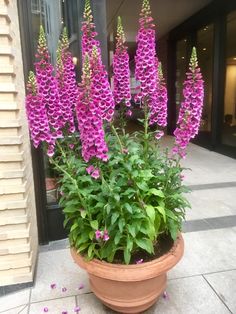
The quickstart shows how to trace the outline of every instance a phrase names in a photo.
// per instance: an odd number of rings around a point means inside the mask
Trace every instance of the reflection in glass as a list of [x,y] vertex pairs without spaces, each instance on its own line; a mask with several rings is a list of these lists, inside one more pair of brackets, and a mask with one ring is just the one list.
[[211,131],[211,124],[212,102],[212,76],[213,54],[213,24],[204,27],[197,32],[197,51],[199,63],[200,68],[203,75],[204,83],[204,104],[202,117],[201,122],[200,131],[208,133]]
[[183,83],[185,79],[185,76],[187,68],[187,39],[184,39],[177,42],[176,57],[176,110],[178,114],[180,106],[180,105],[183,99],[183,95],[182,91],[183,87]]
[[225,88],[224,111],[224,118],[222,132],[222,143],[231,146],[236,147],[236,39],[235,35],[236,31],[236,11],[235,11],[228,15],[227,22],[227,33],[226,56],[226,77]]

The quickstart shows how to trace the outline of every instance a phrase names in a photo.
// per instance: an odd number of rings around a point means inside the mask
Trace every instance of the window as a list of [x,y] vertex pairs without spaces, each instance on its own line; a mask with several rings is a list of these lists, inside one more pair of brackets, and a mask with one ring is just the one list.
[[226,145],[236,147],[236,39],[235,35],[236,31],[236,11],[234,11],[228,15],[227,20],[227,36],[226,41],[227,39],[226,48],[226,71],[225,86],[224,109],[224,118],[222,132],[222,143]]
[[211,132],[211,125],[212,103],[212,83],[213,51],[213,31],[214,29],[212,23],[200,29],[197,33],[197,51],[199,64],[203,76],[204,84],[204,104],[202,117],[201,122],[200,130],[207,133]]

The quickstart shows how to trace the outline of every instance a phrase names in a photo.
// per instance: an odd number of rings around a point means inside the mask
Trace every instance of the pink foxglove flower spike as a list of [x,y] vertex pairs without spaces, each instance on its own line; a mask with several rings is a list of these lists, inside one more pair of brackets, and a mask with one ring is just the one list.
[[74,118],[75,106],[77,101],[78,95],[78,90],[75,75],[74,66],[71,54],[69,50],[69,44],[66,27],[64,28],[61,40],[59,42],[57,54],[57,71],[56,75],[58,83],[58,87],[60,99],[61,107],[62,118],[64,122],[64,125],[69,127],[69,133],[73,133],[75,131]]
[[129,108],[130,104],[131,95],[130,88],[130,79],[129,60],[129,56],[127,51],[127,47],[125,44],[125,36],[120,16],[118,18],[117,32],[116,43],[116,48],[113,59],[114,84],[114,91],[113,93],[116,104],[124,102]]
[[187,72],[187,78],[184,84],[183,94],[184,96],[184,100],[181,105],[176,130],[174,131],[175,139],[175,144],[173,150],[172,149],[173,154],[178,154],[182,158],[184,158],[186,154],[186,148],[192,138],[193,138],[197,135],[199,130],[202,111],[203,106],[204,90],[204,84],[202,79],[202,75],[198,66],[197,56],[195,47],[193,47],[189,67],[189,72]]
[[[61,128],[64,126],[62,118],[61,108],[58,90],[57,80],[53,75],[54,70],[52,65],[50,63],[50,59],[49,52],[47,46],[46,39],[43,27],[40,25],[40,31],[39,35],[38,48],[36,56],[38,60],[35,64],[37,84],[38,84],[38,92],[40,97],[42,97],[42,100],[46,109],[50,128],[53,134],[54,139],[59,138],[57,137],[62,137],[62,133]],[[53,150],[53,147],[50,148]]]
[[50,144],[52,139],[51,140],[51,136],[45,105],[43,99],[38,93],[37,83],[35,76],[33,72],[29,72],[29,77],[27,87],[26,106],[26,110],[29,124],[30,134],[34,147],[37,148],[41,143],[45,141]]

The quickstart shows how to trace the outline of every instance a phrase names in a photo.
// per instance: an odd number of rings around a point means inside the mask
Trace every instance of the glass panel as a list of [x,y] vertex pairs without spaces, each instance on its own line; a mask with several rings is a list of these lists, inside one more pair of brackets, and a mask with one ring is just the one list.
[[183,92],[182,94],[183,87],[183,83],[185,79],[186,75],[187,65],[188,60],[187,59],[187,39],[183,39],[177,42],[176,51],[176,84],[176,103],[177,119],[178,117],[178,116],[180,105],[183,99]]
[[213,55],[213,24],[204,27],[197,32],[197,49],[199,64],[201,71],[203,75],[205,89],[204,102],[203,112],[201,122],[200,131],[203,131],[207,133],[211,132],[211,124],[212,102],[212,77]]
[[224,119],[222,131],[222,143],[231,146],[236,147],[236,35],[235,37],[236,29],[236,11],[235,11],[228,15],[227,22],[227,34],[226,57],[226,79],[225,88],[224,111]]

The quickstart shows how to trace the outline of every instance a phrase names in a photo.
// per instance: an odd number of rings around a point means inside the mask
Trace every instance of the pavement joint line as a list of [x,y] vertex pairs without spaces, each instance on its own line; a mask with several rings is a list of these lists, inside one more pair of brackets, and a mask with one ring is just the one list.
[[230,269],[217,271],[204,273],[190,275],[184,276],[173,278],[168,278],[169,281],[181,279],[190,278],[200,276],[205,276],[214,274],[218,274],[231,271],[236,271],[236,268],[232,269]]
[[[86,293],[81,293],[77,295],[73,294],[74,295],[70,295],[58,297],[46,299],[38,301],[31,301],[30,304],[34,304],[44,302],[51,301],[55,300],[68,298],[71,297],[79,297],[81,295],[89,294],[93,294],[93,292],[84,292]],[[1,311],[0,313],[2,313]]]
[[196,184],[188,185],[186,186],[192,190],[192,191],[203,190],[211,189],[226,188],[236,187],[236,181],[230,181],[228,182],[222,182],[214,183]]
[[230,309],[223,299],[222,299],[214,288],[205,277],[203,274],[202,276],[206,282],[209,286],[214,292],[219,299],[224,305],[224,306],[228,309],[229,313],[234,314]]
[[28,307],[28,303],[26,304],[24,304],[12,307],[13,308],[8,308],[7,310],[1,311],[0,312],[1,313],[6,313],[6,311],[13,310],[18,308],[22,306],[23,306],[25,307],[21,310],[20,311],[20,312],[17,312],[17,314],[21,312],[26,308],[27,305]]

